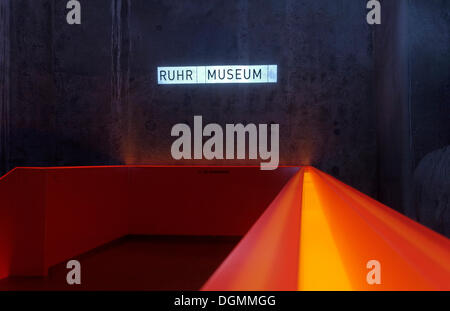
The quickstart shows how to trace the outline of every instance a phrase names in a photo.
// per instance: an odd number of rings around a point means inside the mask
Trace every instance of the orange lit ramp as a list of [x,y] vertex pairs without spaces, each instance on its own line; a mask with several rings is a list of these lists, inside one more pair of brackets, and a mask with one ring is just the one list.
[[308,166],[300,170],[288,183],[274,201],[203,287],[203,290],[450,290],[450,240],[415,222],[326,174]]

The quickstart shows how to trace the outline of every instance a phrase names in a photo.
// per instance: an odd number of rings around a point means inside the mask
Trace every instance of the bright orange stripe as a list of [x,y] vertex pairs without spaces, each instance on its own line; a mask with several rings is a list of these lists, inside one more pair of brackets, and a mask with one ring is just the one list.
[[349,205],[353,207],[373,228],[404,260],[404,264],[397,268],[399,272],[406,265],[411,266],[426,282],[419,284],[409,284],[409,286],[416,286],[420,288],[426,283],[430,283],[431,286],[426,289],[450,289],[450,240],[436,233],[387,207],[344,184],[323,173],[318,172],[330,185],[345,197]]
[[[375,218],[363,212],[364,208],[351,202],[348,196],[337,190],[320,174],[314,169],[313,178],[318,190],[321,203],[327,215],[336,243],[344,262],[353,287],[358,290],[427,290],[438,289],[440,285],[433,282],[411,263],[412,258],[406,258],[403,253],[399,251],[399,245],[392,232],[382,231]],[[382,279],[382,285],[369,285],[366,281],[366,263],[373,258],[381,263]]]
[[306,171],[304,175],[302,203],[300,246],[299,271],[298,290],[351,290],[351,285],[337,247],[324,210],[319,199],[312,173]]
[[[288,183],[280,194],[204,287],[204,289],[229,290],[269,290],[288,289],[311,290],[422,290],[450,289],[450,244],[449,240],[383,205],[324,173],[312,168],[305,168]],[[381,265],[381,285],[369,285],[366,280],[369,271],[366,266],[369,260],[378,260]],[[296,284],[291,282],[294,275]]]

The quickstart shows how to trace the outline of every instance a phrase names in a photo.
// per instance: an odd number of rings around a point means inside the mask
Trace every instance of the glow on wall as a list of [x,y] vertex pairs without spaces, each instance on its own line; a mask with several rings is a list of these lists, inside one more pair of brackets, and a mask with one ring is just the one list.
[[[204,286],[202,290],[450,290],[450,240],[417,223],[322,172],[307,166],[299,171]],[[380,264],[380,284],[370,282],[368,264],[375,260]],[[294,283],[292,277],[296,278]]]

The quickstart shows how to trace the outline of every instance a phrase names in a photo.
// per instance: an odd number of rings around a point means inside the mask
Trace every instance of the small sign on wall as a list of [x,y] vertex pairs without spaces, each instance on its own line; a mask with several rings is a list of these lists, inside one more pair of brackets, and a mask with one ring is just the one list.
[[205,84],[228,83],[277,83],[277,65],[226,65],[222,66],[196,66],[174,67],[157,67],[158,80],[158,84]]

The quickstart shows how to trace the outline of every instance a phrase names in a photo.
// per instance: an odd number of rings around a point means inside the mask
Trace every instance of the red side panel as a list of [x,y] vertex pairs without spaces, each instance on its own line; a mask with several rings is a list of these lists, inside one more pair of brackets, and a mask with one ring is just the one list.
[[13,244],[14,240],[13,227],[15,222],[13,213],[14,209],[14,197],[13,193],[15,186],[17,183],[17,176],[11,172],[0,179],[0,279],[7,277],[11,272],[11,262],[13,254]]
[[0,257],[0,272],[3,276],[7,273],[18,276],[37,276],[46,274],[46,270],[44,266],[44,243],[45,221],[45,175],[43,171],[34,171],[31,174],[29,169],[16,169],[0,181],[0,241],[2,239]]
[[47,176],[46,246],[46,266],[49,267],[66,259],[85,252],[127,234],[128,230],[128,214],[132,207],[129,202],[128,168],[121,167],[110,168],[95,167],[89,168],[46,169]]
[[262,171],[258,168],[253,167],[235,168],[162,167],[158,168],[130,168],[131,192],[131,204],[132,208],[130,234],[178,235],[219,235],[240,236],[246,233],[256,220],[263,212],[289,179],[299,169],[295,168],[280,168],[276,171]]
[[30,170],[24,169],[17,169],[19,186],[14,188],[16,199],[15,211],[16,223],[14,230],[16,243],[14,245],[14,255],[12,259],[12,275],[39,276],[47,273],[44,263],[45,257],[44,243],[45,225],[45,195],[46,179],[45,172],[41,171],[30,173]]
[[251,229],[204,286],[202,290],[296,290],[298,277],[297,273],[298,267],[299,245],[300,216],[301,206],[302,172],[298,172],[288,183]]
[[0,279],[10,275],[46,275],[48,267],[90,250],[127,234],[166,235],[243,235],[261,214],[287,181],[299,169],[295,168],[281,168],[276,171],[263,171],[253,167],[138,167],[111,167],[45,168],[22,168],[14,170],[0,181]]

